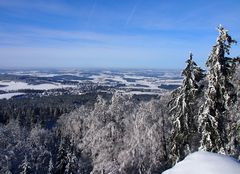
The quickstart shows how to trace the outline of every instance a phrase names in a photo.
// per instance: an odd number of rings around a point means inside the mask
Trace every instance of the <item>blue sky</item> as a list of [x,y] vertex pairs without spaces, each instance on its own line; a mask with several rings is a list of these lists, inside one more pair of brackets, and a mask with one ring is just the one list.
[[[206,60],[216,39],[217,33],[216,28],[220,23],[229,30],[233,38],[240,40],[240,0],[165,0],[54,0],[0,0],[0,67],[6,68],[11,67],[86,67],[153,68],[183,68],[190,50],[193,52],[195,61],[203,67]],[[234,46],[232,50],[233,56],[240,55],[239,46]]]

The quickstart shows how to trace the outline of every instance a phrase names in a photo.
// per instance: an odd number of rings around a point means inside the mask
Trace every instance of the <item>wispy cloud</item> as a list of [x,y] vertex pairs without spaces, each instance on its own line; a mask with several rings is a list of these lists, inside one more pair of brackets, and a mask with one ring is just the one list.
[[[239,28],[239,21],[237,22],[236,14],[240,15],[238,8],[238,5],[233,6],[238,2],[222,1],[211,1],[207,3],[204,1],[199,1],[186,4],[184,1],[180,3],[176,0],[172,1],[162,1],[158,3],[152,1],[147,5],[145,4],[141,6],[141,4],[137,6],[137,10],[141,12],[136,14],[139,14],[134,16],[134,21],[131,14],[135,14],[135,5],[129,16],[131,23],[127,22],[128,25],[137,29],[163,31],[161,30],[178,31],[185,31],[189,32],[194,31],[210,31],[214,28],[220,23],[224,23],[230,26],[234,26],[235,28]],[[224,9],[224,13],[217,10],[218,9]]]
[[141,40],[142,36],[131,35],[121,34],[111,34],[95,32],[86,31],[68,30],[53,29],[43,28],[36,28],[29,26],[18,26],[18,31],[12,31],[0,30],[0,46],[9,45],[30,45],[34,46],[41,45],[49,46],[61,44],[88,44],[88,43],[95,44],[101,44],[105,45],[116,44],[124,44],[128,45],[129,41],[134,41]]
[[[149,33],[113,33],[92,31],[70,30],[54,29],[38,27],[34,27],[26,25],[15,25],[11,26],[16,30],[7,30],[3,28],[0,28],[0,47],[11,46],[16,46],[45,47],[72,46],[76,45],[81,46],[88,45],[103,46],[108,47],[112,45],[114,46],[135,47],[140,47],[144,48],[148,47],[153,48],[163,48],[167,45],[172,46],[187,45],[192,38],[186,35],[185,40],[181,38],[164,33],[159,34],[159,33],[150,36]],[[199,43],[200,41],[203,39],[199,39]]]
[[37,12],[37,11],[50,14],[54,14],[63,16],[66,15],[79,15],[80,13],[78,9],[65,3],[63,3],[56,1],[45,1],[47,0],[42,1],[38,1],[22,0],[21,1],[17,0],[10,0],[12,1],[6,0],[1,0],[0,3],[0,8],[2,8],[11,12],[12,15],[15,15],[14,14],[19,16],[20,14],[25,15],[30,15],[26,12],[30,11],[33,12]]
[[[173,54],[169,51],[168,53],[162,53],[163,57],[159,57],[159,54],[161,54],[161,50],[157,50],[149,48],[147,48],[140,50],[140,48],[117,47],[113,46],[106,47],[100,46],[90,46],[78,47],[68,47],[48,48],[38,47],[34,48],[30,47],[10,47],[0,48],[0,61],[1,67],[6,66],[34,67],[38,66],[39,67],[86,67],[126,67],[148,67],[163,68],[170,67],[171,62],[175,59],[171,58]],[[175,50],[175,52],[179,52],[181,50]],[[164,64],[160,63],[164,61]]]

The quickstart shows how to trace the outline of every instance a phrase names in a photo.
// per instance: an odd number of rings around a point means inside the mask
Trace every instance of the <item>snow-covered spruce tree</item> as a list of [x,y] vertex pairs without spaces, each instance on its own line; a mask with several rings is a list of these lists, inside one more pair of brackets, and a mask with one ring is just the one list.
[[61,138],[60,146],[59,147],[57,156],[56,165],[56,169],[55,174],[63,174],[65,172],[67,163],[67,153],[65,149],[65,139],[63,138]]
[[78,167],[78,162],[77,158],[75,154],[76,153],[75,150],[74,144],[75,146],[73,135],[70,140],[69,137],[67,142],[68,146],[67,153],[66,161],[66,165],[64,174],[73,174],[77,173]]
[[24,159],[21,165],[20,166],[21,170],[20,174],[30,174],[31,173],[31,169],[29,161],[28,163],[27,155],[25,155]]
[[1,166],[0,169],[0,173],[8,174],[12,174],[11,170],[9,168],[8,161],[6,165],[7,166]]
[[68,174],[73,174],[77,173],[77,166],[76,161],[77,163],[77,158],[73,152],[68,152],[67,155],[67,159],[65,172],[63,173]]
[[184,78],[182,86],[176,90],[172,94],[172,99],[169,103],[170,108],[171,108],[170,112],[172,121],[172,125],[170,141],[170,160],[173,166],[177,162],[181,160],[192,150],[191,143],[191,138],[197,131],[197,127],[196,123],[194,110],[196,98],[197,98],[199,90],[201,86],[199,82],[205,75],[203,70],[199,67],[197,65],[192,59],[192,53],[190,53],[189,59],[186,61],[187,65],[185,69],[183,70],[182,75]]
[[208,70],[207,78],[208,82],[208,86],[206,94],[205,93],[206,100],[203,106],[200,110],[199,121],[199,130],[202,135],[201,140],[201,144],[199,149],[213,152],[226,153],[226,145],[228,140],[225,129],[227,120],[229,115],[228,111],[230,106],[236,101],[236,95],[232,81],[232,77],[234,73],[235,69],[235,64],[234,60],[225,56],[229,54],[229,51],[232,44],[237,42],[229,36],[227,31],[220,25],[218,28],[219,34],[206,63]]
[[52,174],[53,172],[54,166],[53,165],[52,154],[49,161],[48,170],[48,174]]
[[[12,174],[11,169],[10,171],[11,165],[11,161],[8,161],[12,159],[9,159],[8,154],[7,156],[5,152],[4,155],[5,156],[0,156],[0,173],[8,174]],[[1,137],[0,135],[0,140],[2,141]],[[0,132],[2,131],[0,128]],[[1,153],[2,153],[1,149],[0,152]],[[0,134],[2,134],[1,132]],[[5,147],[6,149],[6,146]]]
[[[232,106],[234,107],[230,107],[229,112],[230,110],[230,115],[228,123],[226,127],[226,131],[228,139],[228,143],[226,146],[227,154],[232,156],[240,160],[240,67],[239,63],[237,63],[236,73],[235,73],[233,77],[234,85],[235,89],[236,87],[237,95],[237,102]],[[236,62],[239,62],[239,58],[235,58]]]

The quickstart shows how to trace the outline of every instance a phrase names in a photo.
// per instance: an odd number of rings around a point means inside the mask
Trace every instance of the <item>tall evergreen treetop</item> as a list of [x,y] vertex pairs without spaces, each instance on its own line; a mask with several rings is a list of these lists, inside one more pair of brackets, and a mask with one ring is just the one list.
[[61,137],[61,139],[57,155],[56,164],[56,169],[54,173],[57,174],[63,174],[66,168],[67,162],[67,153],[65,147],[65,139]]
[[197,65],[193,60],[193,56],[191,52],[190,51],[189,59],[186,61],[187,65],[185,69],[183,70],[182,75],[184,77],[183,86],[185,90],[197,89],[199,87],[198,82],[205,76],[204,71],[199,67]]
[[21,171],[20,174],[30,174],[31,172],[31,167],[29,162],[27,158],[27,155],[25,155],[24,160],[23,160],[21,165],[20,166]]
[[48,170],[48,174],[52,174],[54,169],[52,157],[52,154],[49,161]]
[[[224,88],[225,86],[228,90],[229,85],[233,85],[228,83],[230,83],[229,77],[231,78],[234,72],[235,68],[235,59],[230,58],[225,56],[230,54],[230,49],[232,44],[237,43],[236,41],[232,39],[230,35],[228,35],[228,31],[226,30],[220,25],[217,29],[218,29],[219,35],[217,38],[216,43],[213,47],[211,52],[206,63],[207,68],[208,66],[209,71],[208,76],[210,85],[217,85],[215,84],[221,85],[225,85]],[[223,91],[218,91],[221,92]],[[225,101],[224,99],[223,102]]]
[[189,59],[186,61],[187,65],[185,69],[183,70],[182,75],[184,78],[182,86],[178,89],[172,93],[172,99],[169,104],[171,107],[170,113],[172,116],[172,124],[170,150],[171,158],[170,156],[172,165],[181,160],[191,151],[191,144],[190,140],[193,133],[196,132],[196,124],[194,119],[195,117],[193,104],[194,105],[198,90],[199,90],[200,86],[198,82],[204,77],[203,70],[197,66],[197,65],[192,59],[192,53],[190,53]]
[[205,95],[206,101],[203,107],[200,111],[199,122],[199,129],[202,134],[201,145],[200,149],[216,152],[225,152],[225,144],[227,140],[226,136],[226,132],[224,129],[224,124],[228,114],[228,110],[230,105],[235,102],[236,98],[236,94],[234,90],[234,87],[231,81],[234,73],[235,68],[235,64],[234,59],[225,56],[229,55],[229,51],[233,43],[236,43],[236,41],[232,39],[227,30],[226,30],[220,25],[218,28],[219,36],[217,37],[216,44],[214,45],[206,63],[208,70],[207,78],[208,80],[208,87],[207,91]]

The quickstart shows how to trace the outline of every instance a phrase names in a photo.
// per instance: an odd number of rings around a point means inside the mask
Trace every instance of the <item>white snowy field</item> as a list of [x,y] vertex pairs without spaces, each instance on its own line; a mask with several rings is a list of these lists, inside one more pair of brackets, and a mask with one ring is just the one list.
[[159,93],[153,92],[149,92],[135,91],[131,91],[127,92],[122,90],[118,90],[118,92],[125,94],[130,94],[135,95],[133,94],[137,95],[141,95],[139,94],[144,95],[155,95]]
[[[30,70],[19,70],[5,71],[4,73],[0,73],[3,77],[6,73],[6,75],[19,76],[27,76],[35,78],[30,79],[37,82],[39,78],[41,83],[43,77],[45,83],[35,85],[26,83],[25,81],[17,80],[0,80],[0,90],[7,92],[18,92],[17,90],[29,89],[36,90],[46,90],[66,88],[70,87],[73,88],[79,89],[78,84],[81,84],[80,87],[85,83],[93,82],[93,84],[101,86],[115,87],[124,93],[125,92],[132,94],[157,94],[165,92],[169,89],[171,89],[171,85],[178,87],[182,83],[182,79],[178,71],[165,70],[158,71],[148,70],[141,70],[108,70],[87,70],[83,71],[79,70],[60,70],[52,71]],[[61,83],[66,80],[70,85],[63,84]],[[27,80],[29,77],[23,77]],[[2,79],[8,79],[7,77]],[[169,84],[169,87],[165,86]]]
[[3,94],[0,94],[0,99],[9,99],[13,97],[14,96],[24,95],[26,93],[7,93]]
[[238,162],[234,159],[230,157],[224,155],[213,153],[201,151],[188,155],[183,161],[182,161],[178,163],[172,168],[162,173],[163,174],[240,174],[240,163]]
[[[156,77],[149,77],[139,76],[133,75],[133,76],[126,74],[128,75],[114,75],[101,73],[101,74],[89,76],[94,80],[90,80],[94,83],[106,83],[108,79],[114,80],[115,81],[126,85],[126,86],[122,88],[128,88],[135,89],[133,88],[150,89],[159,89],[159,86],[163,84],[168,85],[181,85],[183,79],[173,80],[169,77],[170,79],[167,79],[163,80]],[[135,81],[127,81],[126,78],[134,80]],[[143,85],[146,87],[141,86],[141,87],[137,85]]]
[[61,88],[74,87],[73,85],[64,85],[59,83],[49,84],[51,83],[47,84],[31,85],[27,83],[23,82],[11,81],[0,81],[0,85],[2,85],[5,87],[0,87],[0,90],[7,91],[13,91],[25,89],[42,90],[59,89]]
[[53,77],[58,75],[60,74],[49,73],[45,73],[37,71],[26,71],[28,72],[22,71],[18,71],[14,72],[7,73],[9,74],[23,76],[24,75],[36,77]]

